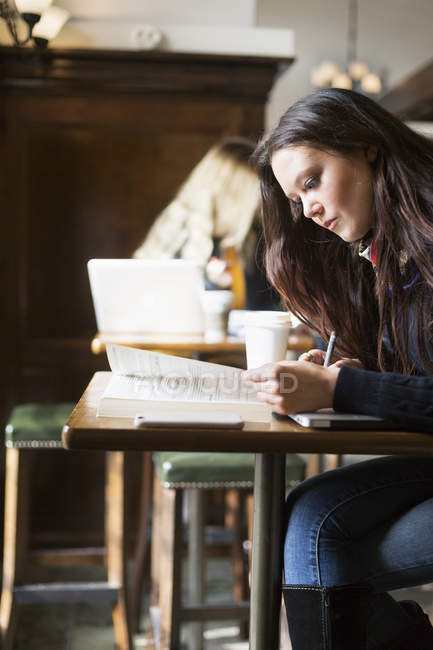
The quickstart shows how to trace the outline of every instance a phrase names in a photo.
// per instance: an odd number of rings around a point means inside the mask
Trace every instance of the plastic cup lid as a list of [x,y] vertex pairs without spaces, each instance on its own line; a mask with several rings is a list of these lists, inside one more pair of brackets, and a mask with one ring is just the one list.
[[245,325],[250,326],[270,326],[274,327],[277,326],[286,327],[287,325],[291,326],[291,315],[289,312],[277,311],[251,311],[247,312],[245,320]]

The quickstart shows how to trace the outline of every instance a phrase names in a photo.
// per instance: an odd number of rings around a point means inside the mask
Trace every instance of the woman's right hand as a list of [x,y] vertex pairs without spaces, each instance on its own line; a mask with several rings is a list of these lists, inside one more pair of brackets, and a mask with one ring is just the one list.
[[[323,366],[326,354],[326,350],[316,349],[312,349],[300,355],[299,361],[304,361],[317,364]],[[333,355],[330,366],[334,367],[339,368],[344,365],[355,368],[362,369],[363,367],[361,362],[359,359],[353,358],[340,357],[336,355]]]

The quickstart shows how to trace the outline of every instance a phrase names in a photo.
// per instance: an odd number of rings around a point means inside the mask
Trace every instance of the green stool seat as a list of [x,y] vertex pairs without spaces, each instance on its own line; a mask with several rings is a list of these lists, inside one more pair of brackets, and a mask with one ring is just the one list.
[[26,448],[51,447],[62,447],[61,436],[61,432],[64,425],[72,411],[75,405],[69,402],[52,404],[34,403],[22,404],[17,406],[13,409],[8,423],[5,430],[5,447]]
[[[225,487],[248,488],[253,486],[254,478],[254,461],[255,455],[251,453],[184,452],[176,452],[169,451],[155,453],[154,457],[159,479],[165,488],[179,489],[188,488],[210,488]],[[286,479],[287,483],[304,480],[306,464],[302,456],[295,454],[286,454]]]

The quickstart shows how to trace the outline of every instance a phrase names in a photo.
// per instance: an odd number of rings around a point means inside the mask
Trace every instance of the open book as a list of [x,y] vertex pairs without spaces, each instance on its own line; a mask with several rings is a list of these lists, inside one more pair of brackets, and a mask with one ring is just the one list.
[[241,416],[245,421],[260,422],[269,422],[271,418],[271,407],[257,400],[256,390],[252,381],[241,381],[240,376],[241,370],[226,366],[111,344],[107,344],[107,354],[110,366],[113,373],[101,398],[97,412],[97,416],[118,417],[134,417],[138,414],[153,415],[163,412],[167,412],[183,414],[196,409],[230,413]]

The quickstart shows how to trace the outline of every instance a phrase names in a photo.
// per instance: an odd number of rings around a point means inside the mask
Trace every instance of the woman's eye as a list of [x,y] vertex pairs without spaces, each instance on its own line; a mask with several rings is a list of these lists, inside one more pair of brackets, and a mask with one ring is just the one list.
[[305,182],[304,186],[305,190],[309,190],[314,188],[317,187],[318,183],[318,178],[316,177],[312,177]]

